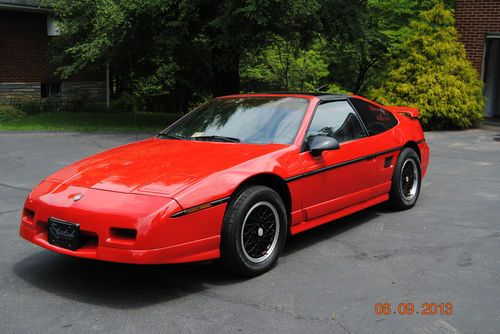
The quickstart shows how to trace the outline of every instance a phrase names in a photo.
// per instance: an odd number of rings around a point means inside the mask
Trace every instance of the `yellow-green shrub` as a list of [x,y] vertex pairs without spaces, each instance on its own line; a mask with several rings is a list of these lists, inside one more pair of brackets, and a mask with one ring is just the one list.
[[419,108],[421,115],[420,119],[424,127],[429,129],[466,128],[477,126],[483,118],[484,101],[482,87],[482,83],[472,65],[467,59],[464,47],[458,40],[458,35],[454,26],[454,20],[453,13],[439,4],[430,10],[422,12],[419,20],[413,21],[410,25],[412,33],[409,39],[403,43],[401,48],[402,52],[391,62],[385,79],[380,87],[371,91],[370,96],[381,103],[389,105],[405,105]]

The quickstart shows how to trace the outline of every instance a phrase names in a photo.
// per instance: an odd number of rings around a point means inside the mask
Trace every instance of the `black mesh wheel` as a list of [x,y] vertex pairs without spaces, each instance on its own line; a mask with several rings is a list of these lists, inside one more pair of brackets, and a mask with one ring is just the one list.
[[399,155],[395,167],[392,179],[392,184],[390,194],[390,202],[393,208],[401,210],[412,208],[416,203],[419,195],[421,184],[421,176],[420,161],[415,151],[410,148],[404,148]]
[[261,274],[272,268],[276,263],[284,245],[287,234],[287,216],[285,207],[281,198],[274,190],[264,186],[252,186],[243,189],[234,194],[227,208],[222,229],[221,252],[221,259],[224,266],[234,272],[248,276],[253,276]]

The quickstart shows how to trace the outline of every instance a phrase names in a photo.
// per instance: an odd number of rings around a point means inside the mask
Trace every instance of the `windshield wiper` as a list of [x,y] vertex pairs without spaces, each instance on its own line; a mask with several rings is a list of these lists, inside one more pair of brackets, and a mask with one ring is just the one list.
[[181,136],[173,134],[165,133],[160,133],[159,132],[158,137],[164,138],[175,139],[181,140],[185,140],[188,139]]
[[211,136],[202,136],[190,137],[195,140],[209,141],[213,141],[228,142],[239,143],[241,139],[237,138],[224,136],[213,135],[209,135]]

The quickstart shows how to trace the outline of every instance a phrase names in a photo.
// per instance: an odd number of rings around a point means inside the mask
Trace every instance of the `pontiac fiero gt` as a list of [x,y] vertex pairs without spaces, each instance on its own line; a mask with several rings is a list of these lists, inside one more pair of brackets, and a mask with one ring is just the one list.
[[152,264],[190,262],[218,259],[231,270],[246,275],[256,275],[267,271],[276,263],[287,237],[385,201],[398,209],[407,209],[415,206],[429,161],[429,150],[419,123],[417,109],[402,107],[385,107],[357,96],[325,94],[251,94],[220,97],[202,105],[173,124],[153,138],[121,146],[81,160],[51,175],[33,189],[25,203],[20,230],[22,237],[35,244],[53,251],[78,257],[125,263]]

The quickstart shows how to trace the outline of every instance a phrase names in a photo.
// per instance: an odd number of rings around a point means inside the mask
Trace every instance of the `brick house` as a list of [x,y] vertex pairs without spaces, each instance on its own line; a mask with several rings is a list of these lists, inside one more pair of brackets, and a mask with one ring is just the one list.
[[52,64],[49,52],[49,44],[52,38],[57,38],[58,33],[51,16],[51,9],[39,5],[40,0],[0,0],[0,99],[8,102],[14,100],[38,100],[58,96],[63,102],[78,101],[84,101],[98,108],[106,107],[106,75],[104,70],[99,73],[82,73],[63,80],[55,74],[56,66]]
[[457,0],[455,13],[456,23],[456,27],[469,57],[485,85],[486,106],[484,114],[488,117],[500,117],[500,0]]

